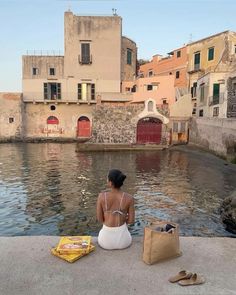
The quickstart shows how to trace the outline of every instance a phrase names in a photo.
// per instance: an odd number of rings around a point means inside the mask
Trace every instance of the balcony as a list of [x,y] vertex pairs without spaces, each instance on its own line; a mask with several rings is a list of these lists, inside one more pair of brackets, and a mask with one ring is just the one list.
[[187,72],[190,74],[192,74],[196,72],[200,72],[204,73],[204,70],[200,67],[200,63],[198,64],[194,64],[194,65],[193,69],[191,69]]
[[79,55],[78,58],[79,64],[84,65],[88,65],[92,64],[92,55],[84,56]]
[[225,94],[223,93],[219,93],[219,95],[215,96],[210,96],[209,99],[209,106],[217,105],[218,104],[222,104],[224,102]]
[[96,94],[94,100],[88,99],[84,100],[80,99],[79,101],[78,97],[78,93],[74,92],[63,92],[60,94],[55,95],[51,96],[47,95],[47,97],[43,92],[27,92],[23,91],[23,101],[25,102],[38,103],[42,103],[46,104],[50,103],[57,104],[67,104],[71,103],[80,104],[93,104],[97,103],[96,98]]

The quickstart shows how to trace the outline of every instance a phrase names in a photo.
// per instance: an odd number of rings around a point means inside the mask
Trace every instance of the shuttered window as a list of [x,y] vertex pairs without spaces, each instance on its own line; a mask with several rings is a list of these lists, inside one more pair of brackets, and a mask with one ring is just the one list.
[[208,50],[208,61],[214,60],[214,47],[210,48]]
[[89,64],[90,62],[90,44],[88,43],[82,43],[81,46],[81,63],[84,64]]

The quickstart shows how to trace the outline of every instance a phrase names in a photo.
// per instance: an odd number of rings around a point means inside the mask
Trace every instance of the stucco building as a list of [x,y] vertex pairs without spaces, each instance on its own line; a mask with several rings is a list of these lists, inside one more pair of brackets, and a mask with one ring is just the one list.
[[92,119],[92,110],[93,106],[104,102],[123,103],[130,101],[132,96],[128,93],[124,94],[121,93],[122,82],[132,80],[136,74],[136,68],[137,48],[135,42],[126,37],[122,37],[122,21],[121,17],[115,14],[111,16],[79,16],[75,15],[70,11],[66,11],[64,17],[64,55],[27,55],[23,56],[23,79],[22,83],[23,93],[23,101],[25,105],[25,137],[40,137],[87,138],[91,137]]
[[234,67],[236,55],[236,32],[225,31],[188,44],[189,60],[188,64],[189,84],[189,91],[191,94],[193,105],[193,114],[199,117],[216,117],[227,118],[227,77]]

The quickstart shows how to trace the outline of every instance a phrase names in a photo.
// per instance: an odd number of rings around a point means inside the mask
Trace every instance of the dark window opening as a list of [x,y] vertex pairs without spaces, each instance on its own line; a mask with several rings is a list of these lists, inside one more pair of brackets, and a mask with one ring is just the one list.
[[35,67],[33,67],[32,70],[32,74],[34,75],[38,75],[39,73],[39,69]]
[[55,75],[55,68],[50,68],[49,71],[50,75]]
[[89,64],[91,63],[90,48],[90,43],[82,43],[81,46],[81,64]]
[[179,79],[180,75],[180,71],[176,71],[176,79]]
[[127,64],[132,65],[132,50],[131,49],[127,49]]
[[136,92],[136,87],[137,89],[136,85],[134,85],[131,90],[131,92]]
[[151,84],[147,85],[147,90],[149,91],[153,90],[153,85],[149,85]]
[[194,55],[194,70],[199,70],[200,68],[200,52],[196,53]]
[[153,75],[153,71],[149,71],[148,74],[149,77],[152,77]]
[[197,93],[197,82],[194,82],[192,87],[191,88],[191,94],[192,98],[195,98]]
[[9,123],[13,123],[14,122],[14,118],[12,117],[9,118]]
[[179,51],[181,50],[177,51],[177,58],[180,58],[181,56],[181,51]]
[[51,107],[50,105],[50,110],[54,111],[55,109],[56,111],[56,106],[52,105]]
[[52,100],[61,99],[61,83],[44,83],[44,99],[47,100]]
[[203,117],[203,110],[199,110],[199,117]]

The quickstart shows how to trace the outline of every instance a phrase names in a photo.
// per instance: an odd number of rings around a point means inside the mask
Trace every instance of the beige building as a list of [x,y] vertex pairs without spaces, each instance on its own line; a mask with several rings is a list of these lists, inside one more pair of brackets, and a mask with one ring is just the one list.
[[22,97],[21,93],[0,93],[0,110],[1,108],[0,117],[0,141],[19,140],[22,138],[23,126],[22,122],[23,110]]
[[[189,58],[188,63],[189,85],[189,92],[191,92],[193,108],[193,115],[204,116],[204,109],[207,116],[211,113],[213,117],[213,109],[206,110],[206,106],[203,108],[199,108],[203,101],[210,100],[212,98],[203,98],[203,96],[212,96],[219,97],[219,98],[218,109],[224,108],[217,113],[225,113],[225,107],[224,102],[227,98],[227,96],[222,94],[225,82],[224,79],[225,74],[231,71],[232,62],[235,60],[236,54],[236,32],[225,31],[188,44],[188,52]],[[208,104],[208,108],[212,106],[212,104]],[[204,84],[206,80],[208,81],[206,85]],[[208,93],[203,94],[204,91]],[[218,100],[217,98],[214,103]]]
[[122,94],[121,89],[122,81],[127,80],[132,80],[136,73],[136,68],[137,48],[135,43],[126,37],[122,37],[122,19],[118,15],[108,16],[79,16],[75,15],[70,11],[66,11],[64,18],[64,56],[56,55],[29,55],[23,56],[23,79],[22,83],[23,93],[23,100],[25,104],[25,120],[26,124],[25,137],[37,137],[88,138],[91,136],[92,121],[92,109],[94,105],[106,102],[124,103],[131,100],[131,94]]

